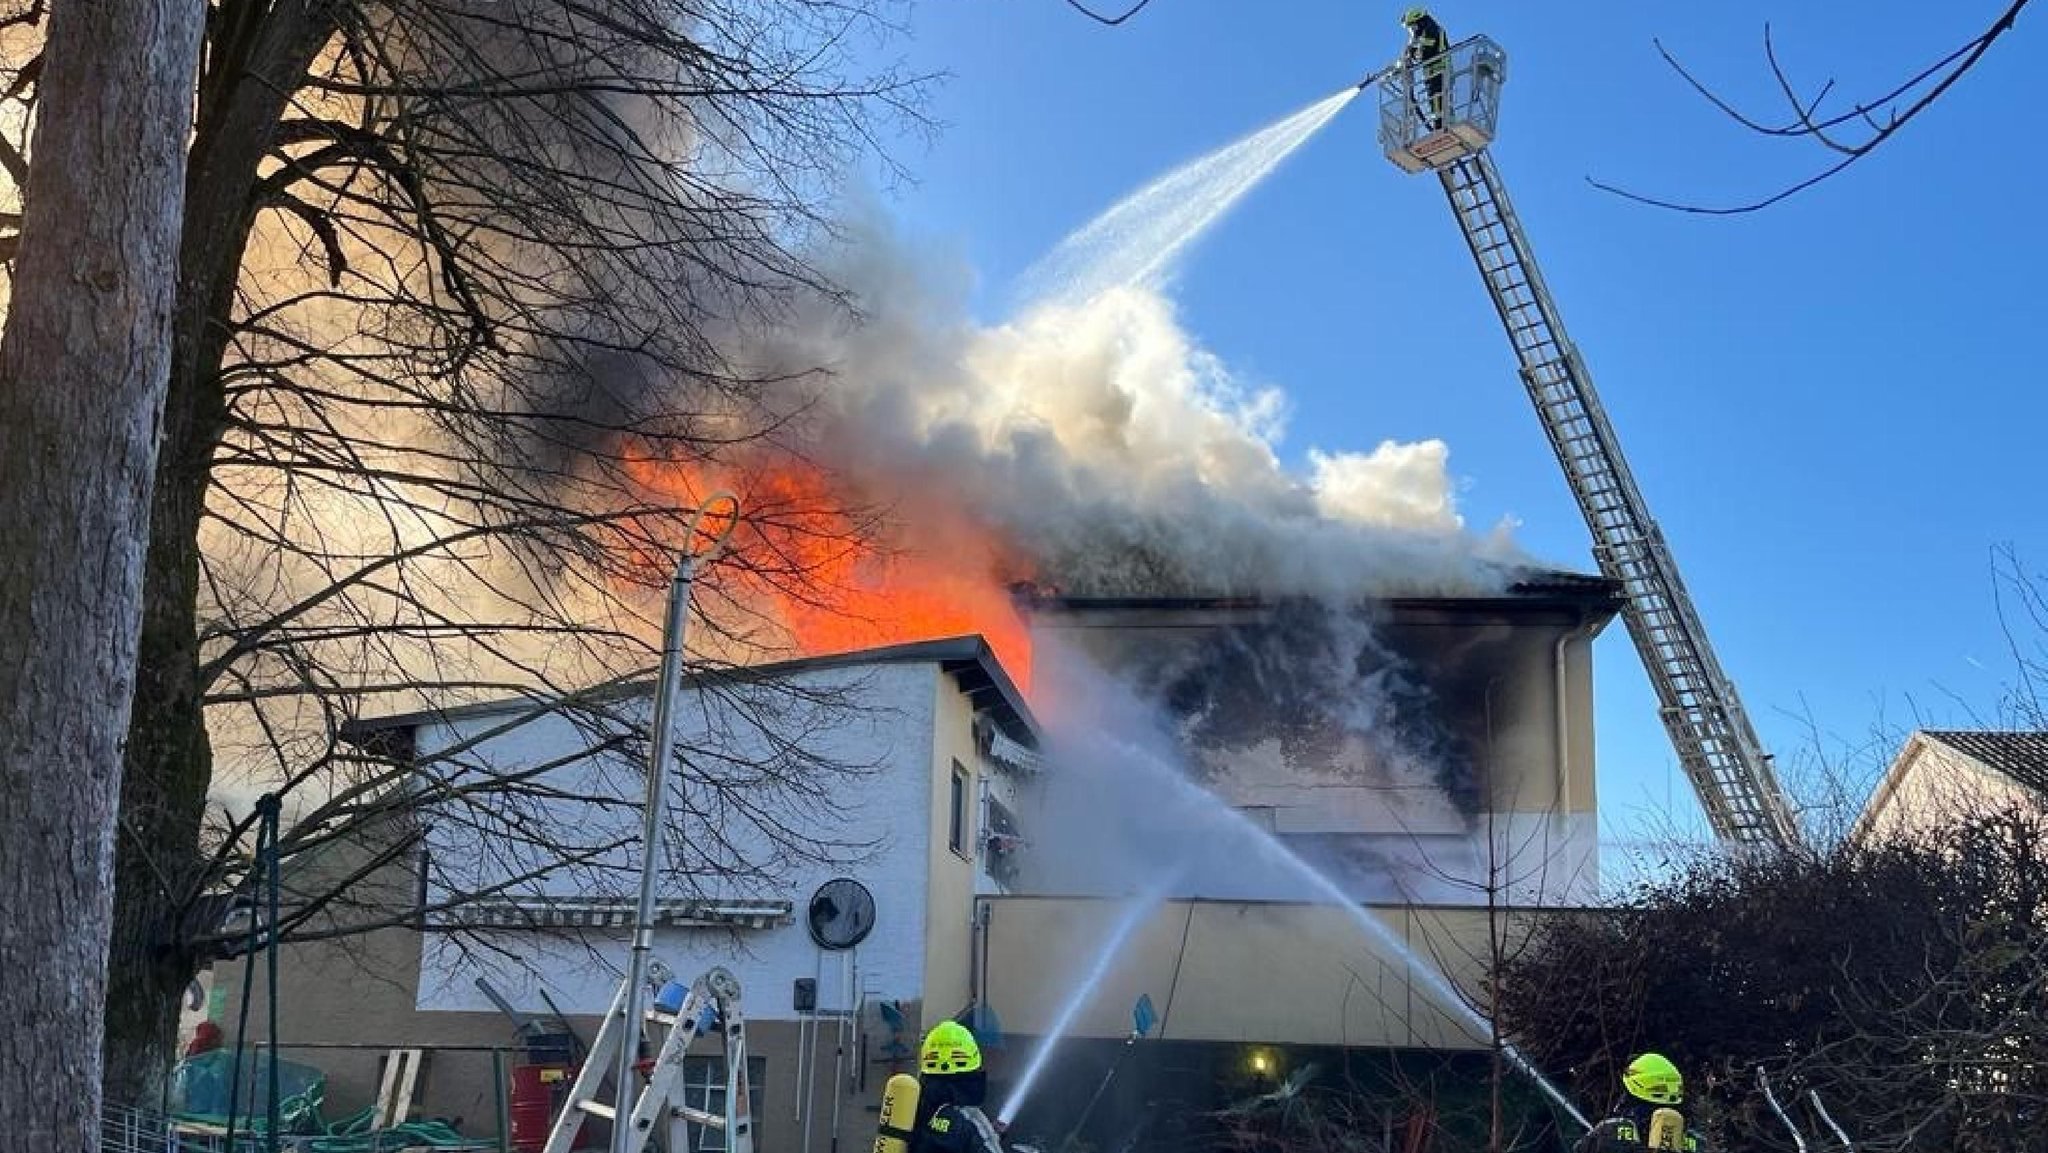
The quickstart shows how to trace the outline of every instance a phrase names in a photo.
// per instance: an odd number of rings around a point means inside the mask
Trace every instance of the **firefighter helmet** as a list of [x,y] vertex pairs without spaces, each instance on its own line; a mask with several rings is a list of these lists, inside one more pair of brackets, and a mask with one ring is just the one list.
[[1412,26],[1428,18],[1426,9],[1419,7],[1412,7],[1405,12],[1402,18],[1402,23],[1406,26]]
[[923,1074],[945,1075],[975,1072],[982,1068],[982,1059],[978,1045],[971,1031],[958,1022],[949,1020],[941,1023],[929,1032],[923,1042],[920,1053],[920,1069]]
[[1668,1058],[1656,1053],[1644,1053],[1631,1060],[1622,1077],[1623,1088],[1633,1097],[1657,1105],[1679,1105],[1683,1098],[1683,1080],[1680,1071]]

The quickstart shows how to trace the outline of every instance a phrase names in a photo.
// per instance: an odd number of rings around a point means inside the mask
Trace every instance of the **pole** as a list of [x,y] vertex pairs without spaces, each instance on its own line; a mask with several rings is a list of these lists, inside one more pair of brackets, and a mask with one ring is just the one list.
[[281,816],[281,798],[275,793],[265,793],[257,802],[257,810],[262,816],[264,852],[264,882],[267,892],[266,967],[269,1060],[267,1066],[268,1096],[266,1148],[270,1153],[278,1153],[281,1126],[280,1073],[278,1063],[279,1041],[279,1005],[280,897],[281,879],[279,844]]
[[852,953],[843,957],[840,995],[845,1008],[835,1023],[835,1069],[831,1085],[832,1101],[829,1153],[838,1153],[841,1127],[840,1122],[841,1099],[847,1094],[843,1080],[844,1064],[847,1054],[847,1034],[855,1003],[852,990]]
[[[635,926],[623,1006],[621,1039],[614,1069],[615,1109],[611,1138],[612,1153],[636,1153],[642,1143],[632,1131],[635,1066],[644,1026],[646,988],[653,945],[653,924],[665,821],[667,787],[673,750],[673,712],[684,656],[684,644],[693,583],[698,572],[717,556],[737,519],[737,499],[721,491],[704,502],[688,521],[683,550],[673,574],[665,620],[663,648],[653,714],[653,729],[643,808],[642,861]],[[722,497],[733,504],[733,512],[704,551],[692,551],[704,512]]]
[[497,1135],[497,1153],[510,1153],[510,1124],[509,1101],[504,1052],[495,1048],[491,1051]]
[[801,1153],[811,1153],[811,1142],[815,1101],[815,1075],[819,1060],[817,1052],[820,1034],[823,996],[822,981],[824,948],[815,948],[813,988],[813,1006],[810,1015],[808,1041],[803,1041],[804,1034],[800,1023],[800,1033],[798,1111],[802,1122]]
[[1107,1072],[1081,1113],[1057,1149],[1057,1153],[1062,1153],[1073,1148],[1087,1121],[1107,1088],[1116,1075],[1125,1058],[1129,1055],[1140,1035],[1134,1030],[1129,1036],[1120,1052],[1114,1058]]

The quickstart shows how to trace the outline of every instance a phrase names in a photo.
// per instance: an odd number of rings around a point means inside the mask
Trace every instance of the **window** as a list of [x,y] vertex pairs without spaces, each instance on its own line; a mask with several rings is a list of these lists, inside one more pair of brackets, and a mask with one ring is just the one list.
[[1016,849],[1019,842],[1017,825],[1009,809],[991,796],[987,802],[985,821],[987,839],[986,871],[991,878],[1005,886],[1015,884],[1018,874]]
[[969,811],[968,807],[969,779],[967,771],[958,761],[953,761],[951,774],[948,843],[951,850],[962,857],[967,857]]
[[[683,1103],[686,1107],[721,1115],[727,1106],[726,1065],[723,1057],[686,1057],[684,1063]],[[749,1112],[752,1119],[756,1148],[760,1148],[762,1125],[762,1097],[766,1063],[764,1058],[750,1058],[747,1063]],[[687,1122],[688,1153],[720,1153],[728,1147],[724,1130]]]

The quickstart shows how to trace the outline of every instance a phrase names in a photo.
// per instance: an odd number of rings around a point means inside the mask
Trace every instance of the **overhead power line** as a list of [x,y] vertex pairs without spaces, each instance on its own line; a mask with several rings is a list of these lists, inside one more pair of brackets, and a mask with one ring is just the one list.
[[1119,16],[1108,17],[1092,10],[1078,0],[1065,0],[1071,7],[1098,22],[1110,26],[1120,25],[1147,7],[1151,0],[1139,0]]

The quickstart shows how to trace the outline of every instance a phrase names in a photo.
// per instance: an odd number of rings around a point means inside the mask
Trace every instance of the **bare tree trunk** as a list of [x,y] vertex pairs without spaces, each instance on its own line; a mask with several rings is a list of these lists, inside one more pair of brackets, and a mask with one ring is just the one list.
[[234,292],[256,210],[256,175],[263,156],[271,149],[285,105],[334,29],[332,9],[311,0],[285,0],[264,12],[257,34],[220,45],[199,82],[200,102],[190,153],[187,209],[181,242],[170,373],[146,558],[139,666],[121,793],[122,836],[117,846],[108,1025],[105,1036],[105,1084],[109,1100],[142,1105],[160,1100],[175,1050],[179,999],[202,961],[181,946],[190,899],[205,882],[199,834],[213,769],[199,671],[200,525],[226,412],[220,376]]
[[0,360],[0,625],[14,654],[0,665],[0,910],[0,1020],[0,1132],[24,1149],[96,1151],[116,801],[137,653],[143,564],[159,426],[165,396],[191,100],[204,7],[188,0],[69,0],[51,10],[21,236]]

